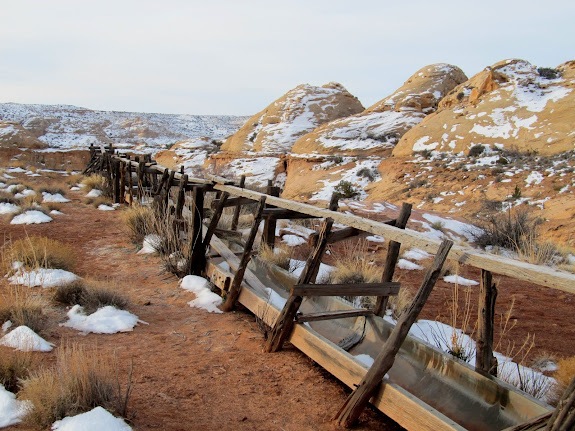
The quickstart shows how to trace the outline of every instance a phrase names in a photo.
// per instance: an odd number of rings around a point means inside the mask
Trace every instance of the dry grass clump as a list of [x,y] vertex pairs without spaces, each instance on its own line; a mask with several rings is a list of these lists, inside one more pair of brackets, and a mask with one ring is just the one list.
[[33,194],[22,197],[18,199],[19,205],[27,210],[32,209],[37,209],[41,207],[42,199],[42,195],[41,195],[37,193]]
[[79,345],[71,345],[59,349],[55,367],[34,372],[22,382],[22,388],[19,393],[19,398],[29,400],[32,406],[28,413],[24,418],[25,423],[39,429],[48,429],[52,423],[67,416],[71,416],[88,411],[100,405],[109,411],[116,412],[121,411],[122,398],[112,362],[98,352],[89,352]]
[[82,174],[71,174],[64,178],[63,181],[69,186],[75,186],[81,182],[84,177]]
[[[343,257],[337,258],[333,270],[328,274],[325,280],[321,280],[322,283],[335,284],[346,284],[373,283],[381,281],[382,270],[372,262],[367,252],[367,244],[364,242],[359,242],[352,246],[347,245],[342,253]],[[375,302],[375,298],[369,297],[360,297],[351,295],[343,298],[361,307],[368,306],[372,306]]]
[[128,230],[128,234],[134,243],[141,244],[145,236],[152,232],[155,221],[155,214],[153,209],[147,206],[139,205],[134,205],[122,211],[121,217]]
[[97,174],[93,174],[84,178],[80,183],[84,185],[84,189],[87,193],[94,189],[100,190],[104,193],[108,187],[106,179],[102,176]]
[[63,205],[63,203],[57,202],[45,202],[41,205],[48,211],[51,211],[56,210],[54,211],[59,211],[62,209]]
[[7,321],[11,321],[14,326],[27,326],[35,332],[40,333],[47,327],[47,318],[44,313],[45,304],[41,297],[33,294],[29,288],[18,286],[5,286],[5,288],[0,296],[0,326]]
[[563,390],[568,386],[570,382],[575,376],[575,355],[570,357],[564,358],[557,362],[558,369],[553,376],[557,381]]
[[97,208],[101,205],[113,206],[113,203],[111,199],[111,198],[104,196],[101,196],[97,197],[93,197],[95,198],[90,197],[85,200],[86,204],[91,205]]
[[281,243],[273,249],[266,244],[262,243],[259,248],[258,255],[264,262],[277,266],[285,270],[290,271],[291,267],[291,260],[293,252],[293,249],[290,247]]
[[53,299],[55,303],[68,306],[81,305],[87,314],[90,314],[105,306],[113,306],[119,309],[124,309],[128,306],[129,302],[128,298],[119,292],[118,286],[111,285],[106,283],[94,281],[88,281],[83,279],[72,282],[66,285],[57,286],[54,290]]
[[9,203],[15,205],[19,204],[19,200],[15,199],[13,194],[5,191],[0,191],[0,203]]
[[410,291],[405,288],[400,288],[398,295],[392,296],[389,297],[387,308],[391,310],[391,314],[394,319],[398,320],[401,315],[406,309],[410,307],[411,303],[413,302],[414,296]]
[[45,237],[35,236],[31,236],[8,243],[3,250],[3,261],[6,271],[10,270],[13,262],[22,262],[26,268],[50,268],[68,270],[72,269],[75,263],[76,257],[74,250],[62,242]]
[[0,358],[0,384],[2,384],[6,390],[14,393],[18,392],[21,387],[21,381],[29,376],[32,370],[33,370],[38,366],[39,362],[38,355],[31,352],[22,352],[0,347],[1,351]]
[[60,194],[65,197],[66,191],[62,186],[56,185],[51,185],[49,186],[43,186],[39,188],[37,190],[39,194],[46,193],[53,194]]

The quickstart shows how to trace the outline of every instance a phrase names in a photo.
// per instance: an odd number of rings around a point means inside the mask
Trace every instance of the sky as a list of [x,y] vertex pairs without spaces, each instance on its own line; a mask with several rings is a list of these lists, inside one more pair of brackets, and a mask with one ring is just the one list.
[[0,0],[0,102],[77,105],[90,109],[163,113],[253,115],[300,83],[320,85],[333,81],[341,83],[367,107],[389,95],[419,69],[429,64],[444,62],[460,66],[469,78],[491,64],[509,58],[522,58],[538,66],[553,67],[575,58],[574,1],[487,0],[475,5],[465,1],[295,0],[277,2],[253,0],[157,0]]

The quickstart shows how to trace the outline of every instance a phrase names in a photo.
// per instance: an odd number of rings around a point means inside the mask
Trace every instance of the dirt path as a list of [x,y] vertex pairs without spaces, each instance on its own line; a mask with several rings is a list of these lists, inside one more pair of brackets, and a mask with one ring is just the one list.
[[[135,246],[126,240],[118,211],[99,211],[80,202],[80,195],[71,192],[67,195],[75,200],[63,206],[64,215],[56,216],[53,222],[39,225],[21,226],[10,225],[6,217],[0,219],[0,236],[16,239],[25,235],[44,235],[70,244],[78,252],[78,262],[74,272],[81,276],[111,280],[131,298],[130,311],[147,323],[138,325],[133,332],[110,335],[81,335],[76,331],[53,324],[44,336],[57,345],[72,341],[118,356],[122,375],[126,375],[131,359],[134,365],[133,392],[129,407],[134,428],[140,430],[331,430],[340,429],[330,420],[345,400],[348,389],[292,347],[275,354],[265,354],[262,350],[264,340],[252,315],[241,311],[224,314],[212,314],[186,305],[195,296],[180,289],[176,279],[162,272],[158,257],[137,255]],[[362,417],[358,430],[396,430],[401,429],[379,413],[369,410]],[[6,429],[26,430],[26,426],[20,425]],[[54,353],[46,354],[46,361],[52,360]],[[64,317],[62,310],[55,314]]]

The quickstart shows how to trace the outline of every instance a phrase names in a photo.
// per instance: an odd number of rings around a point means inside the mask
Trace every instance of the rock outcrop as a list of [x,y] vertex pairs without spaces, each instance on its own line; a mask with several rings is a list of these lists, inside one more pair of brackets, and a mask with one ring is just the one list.
[[157,162],[161,165],[173,169],[178,169],[183,165],[186,172],[193,175],[201,174],[205,162],[207,157],[219,149],[218,142],[208,137],[203,137],[199,138],[180,141],[171,146],[170,149],[159,151],[154,157]]
[[337,83],[330,83],[321,87],[302,84],[291,90],[264,109],[250,118],[236,133],[226,140],[222,147],[222,152],[235,154],[248,153],[282,154],[291,151],[292,146],[299,137],[313,130],[322,124],[363,111],[363,107],[357,98],[352,95],[341,85]]
[[488,146],[492,149],[500,148],[513,149],[523,152],[537,152],[541,154],[555,154],[575,149],[575,133],[573,129],[573,113],[575,109],[575,61],[563,64],[556,69],[538,68],[523,60],[506,60],[489,67],[455,88],[439,103],[439,109],[405,134],[393,150],[393,156],[405,156],[424,150],[466,154],[475,145]]
[[33,134],[24,128],[19,124],[15,122],[5,121],[0,121],[0,148],[15,148],[38,149],[42,149],[47,147],[47,144],[41,141]]
[[394,93],[358,114],[330,122],[303,136],[294,144],[292,152],[298,154],[378,155],[388,155],[400,138],[409,130],[438,108],[439,101],[456,86],[468,79],[458,67],[446,64],[434,64],[421,69],[413,75]]

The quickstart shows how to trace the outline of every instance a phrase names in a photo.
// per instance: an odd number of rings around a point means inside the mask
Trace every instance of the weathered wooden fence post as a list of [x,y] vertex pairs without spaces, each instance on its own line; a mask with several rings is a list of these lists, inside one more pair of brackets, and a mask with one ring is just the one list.
[[[398,260],[401,244],[395,241],[390,241],[389,244],[381,282],[390,282],[392,281],[396,265]],[[411,213],[412,205],[404,202],[396,221],[395,227],[402,229],[405,229],[406,225]],[[378,297],[374,311],[375,314],[379,316],[383,316],[386,310],[389,297],[385,296],[386,297]]]
[[441,244],[432,265],[428,270],[420,287],[410,307],[400,317],[397,323],[376,359],[358,386],[349,396],[343,406],[339,411],[336,418],[339,424],[345,427],[349,427],[355,423],[364,409],[374,392],[381,383],[383,378],[392,366],[396,356],[412,325],[414,323],[428,298],[440,274],[442,267],[453,244],[452,240],[444,240]]
[[194,186],[192,193],[192,212],[191,229],[189,229],[188,241],[190,250],[188,254],[188,274],[196,275],[200,275],[204,272],[206,263],[206,257],[202,239],[204,196],[205,186]]
[[[266,243],[269,248],[273,249],[275,245],[275,235],[277,223],[277,219],[272,216],[269,216],[265,218],[262,240],[262,243]],[[266,192],[269,196],[279,197],[280,193],[279,187],[273,186],[272,180],[269,180],[267,185]],[[273,206],[266,206],[269,208],[276,208]]]
[[254,215],[254,222],[245,246],[243,254],[238,268],[234,275],[234,278],[227,295],[226,300],[222,307],[223,311],[230,311],[234,308],[235,302],[239,296],[241,289],[241,284],[243,280],[245,271],[251,259],[252,248],[255,240],[262,217],[262,215],[265,205],[266,196],[261,196],[256,212]]
[[494,328],[495,306],[498,291],[495,284],[492,281],[492,273],[482,269],[482,273],[479,296],[478,313],[478,328],[476,346],[476,361],[475,365],[476,369],[497,376],[497,360],[493,354],[493,336]]
[[[285,341],[290,334],[294,324],[294,318],[303,300],[303,297],[290,295],[286,303],[279,316],[278,316],[266,343],[265,351],[270,353],[275,352],[281,349]],[[324,222],[316,241],[315,248],[306,261],[306,265],[299,278],[297,284],[304,284],[313,283],[317,276],[323,255],[327,246],[328,238],[334,220],[328,217]]]
[[[230,230],[237,230],[238,225],[239,221],[239,217],[241,209],[241,205],[239,202],[235,207],[231,223]],[[246,179],[245,175],[241,175],[238,187],[243,188],[244,188]]]

